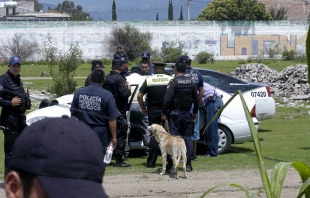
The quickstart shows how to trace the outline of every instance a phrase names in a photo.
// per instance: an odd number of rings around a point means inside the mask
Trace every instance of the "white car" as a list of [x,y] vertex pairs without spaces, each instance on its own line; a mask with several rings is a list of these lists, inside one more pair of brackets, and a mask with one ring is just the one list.
[[[239,96],[237,96],[224,110],[221,115],[219,123],[219,154],[223,153],[229,150],[231,144],[235,144],[247,142],[252,141],[252,137],[244,111],[242,107],[242,104]],[[50,105],[44,108],[41,108],[32,112],[28,113],[26,121],[28,125],[30,125],[35,122],[42,119],[49,117],[60,117],[64,115],[70,116],[70,108],[73,97],[73,94],[69,94],[60,97],[53,101],[52,101]],[[258,125],[259,123],[255,116],[255,101],[252,97],[248,96],[244,96],[248,108],[251,113],[253,121],[258,131]],[[142,136],[141,139],[130,140],[130,144],[127,142],[126,149],[144,149],[143,142],[142,143]],[[138,92],[139,84],[130,83],[132,88],[133,97],[130,98],[130,106],[132,102],[136,102],[136,93]],[[223,102],[225,103],[231,96],[230,94],[223,91],[219,89],[216,90],[223,95]],[[200,117],[200,125],[202,129],[206,125],[204,113]],[[127,121],[130,125],[130,113],[128,110],[127,115]],[[128,134],[131,132],[129,127]]]

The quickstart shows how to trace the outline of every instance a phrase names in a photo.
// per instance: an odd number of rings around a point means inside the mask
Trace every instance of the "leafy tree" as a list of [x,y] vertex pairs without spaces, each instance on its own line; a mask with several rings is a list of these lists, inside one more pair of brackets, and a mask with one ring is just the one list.
[[25,60],[29,59],[34,55],[39,53],[40,51],[38,45],[39,44],[35,41],[33,41],[31,42],[23,38],[23,35],[18,33],[15,33],[11,41],[6,41],[8,40],[3,41],[0,49],[0,56],[4,57],[8,57],[14,55],[18,56],[22,59],[26,59]]
[[173,8],[172,1],[173,0],[169,1],[168,14],[168,20],[173,20]]
[[69,13],[71,16],[69,20],[76,21],[84,21],[88,20],[91,21],[93,20],[92,17],[90,17],[89,13],[87,13],[83,12],[83,7],[79,5],[75,6],[74,2],[72,1],[65,0],[60,4],[59,2],[56,8],[53,10],[57,10],[57,11]]
[[181,8],[179,20],[184,20],[183,17],[183,10],[181,5]]
[[282,8],[277,9],[273,7],[272,6],[269,10],[270,13],[274,21],[275,20],[287,20],[287,16],[285,16],[287,12],[287,9],[284,7],[280,7]]
[[115,0],[113,0],[112,9],[112,21],[117,21],[116,5]]
[[111,33],[111,37],[108,40],[108,45],[109,51],[114,54],[117,46],[122,46],[123,50],[125,51],[127,55],[129,60],[133,60],[139,57],[140,57],[142,51],[151,51],[151,48],[150,43],[152,39],[152,35],[150,32],[142,33],[136,28],[131,26],[127,24],[123,27],[114,27]]
[[55,47],[53,46],[52,42],[52,38],[49,33],[47,37],[47,41],[45,44],[45,52],[44,50],[45,57],[50,73],[53,79],[53,83],[49,89],[52,93],[56,93],[57,96],[60,96],[74,92],[77,85],[75,78],[74,80],[75,72],[78,66],[82,64],[82,56],[83,54],[79,47],[78,43],[71,45],[69,50],[63,54]]
[[187,55],[187,53],[183,51],[180,47],[177,46],[177,43],[173,42],[165,42],[165,43],[161,50],[160,56],[164,63],[165,62],[169,62],[171,63],[176,62],[181,55]]
[[159,19],[158,16],[158,12],[157,11],[156,17],[156,21],[160,20]]
[[261,3],[256,0],[213,0],[203,9],[201,14],[195,19],[200,20],[210,20],[223,21],[228,20],[232,21],[241,20],[245,21],[260,20],[272,20],[272,16],[266,9],[265,4]]
[[39,1],[37,0],[13,0],[17,2],[20,1],[33,1],[34,3],[34,11],[38,12],[43,9],[43,4],[39,3]]

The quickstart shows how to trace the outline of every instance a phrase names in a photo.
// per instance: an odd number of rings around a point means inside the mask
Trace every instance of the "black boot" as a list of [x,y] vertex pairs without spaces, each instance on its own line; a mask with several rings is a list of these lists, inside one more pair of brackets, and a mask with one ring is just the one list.
[[191,163],[191,159],[189,158],[187,158],[186,169],[187,172],[192,172],[193,170]]
[[116,162],[115,167],[131,167],[131,165],[124,162],[123,160],[123,156],[121,154],[117,154],[115,155],[116,159]]

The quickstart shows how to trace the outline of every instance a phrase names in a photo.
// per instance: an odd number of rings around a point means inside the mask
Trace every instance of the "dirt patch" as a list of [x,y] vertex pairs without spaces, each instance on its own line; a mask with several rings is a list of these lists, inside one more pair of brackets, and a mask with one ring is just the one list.
[[[150,173],[132,174],[117,175],[105,176],[103,185],[107,194],[111,197],[157,197],[199,197],[208,189],[216,185],[227,183],[236,183],[248,189],[252,194],[264,189],[261,180],[260,175],[258,170],[245,170],[223,171],[213,171],[207,172],[195,171],[188,173],[188,179],[184,179],[181,173],[179,179],[174,179],[170,173],[162,176],[158,174],[159,170],[150,170]],[[281,196],[281,198],[288,198],[297,197],[301,184],[301,180],[298,173],[292,168],[288,173],[287,177],[285,181]],[[226,186],[224,187],[220,187],[214,190],[205,197],[214,197],[229,198],[236,197],[240,198],[246,196],[244,192],[232,187]],[[266,197],[263,192],[260,197]]]

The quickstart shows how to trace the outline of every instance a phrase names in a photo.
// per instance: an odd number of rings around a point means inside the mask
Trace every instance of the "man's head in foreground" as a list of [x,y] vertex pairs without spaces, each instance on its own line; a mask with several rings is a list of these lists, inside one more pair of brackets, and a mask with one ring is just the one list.
[[94,131],[85,124],[72,118],[47,118],[33,124],[26,128],[15,142],[13,152],[10,170],[5,179],[5,189],[7,198],[43,198],[47,197],[52,198],[66,198],[70,197],[79,198],[86,198],[84,197],[96,198],[107,197],[101,184],[104,172],[102,145]]

